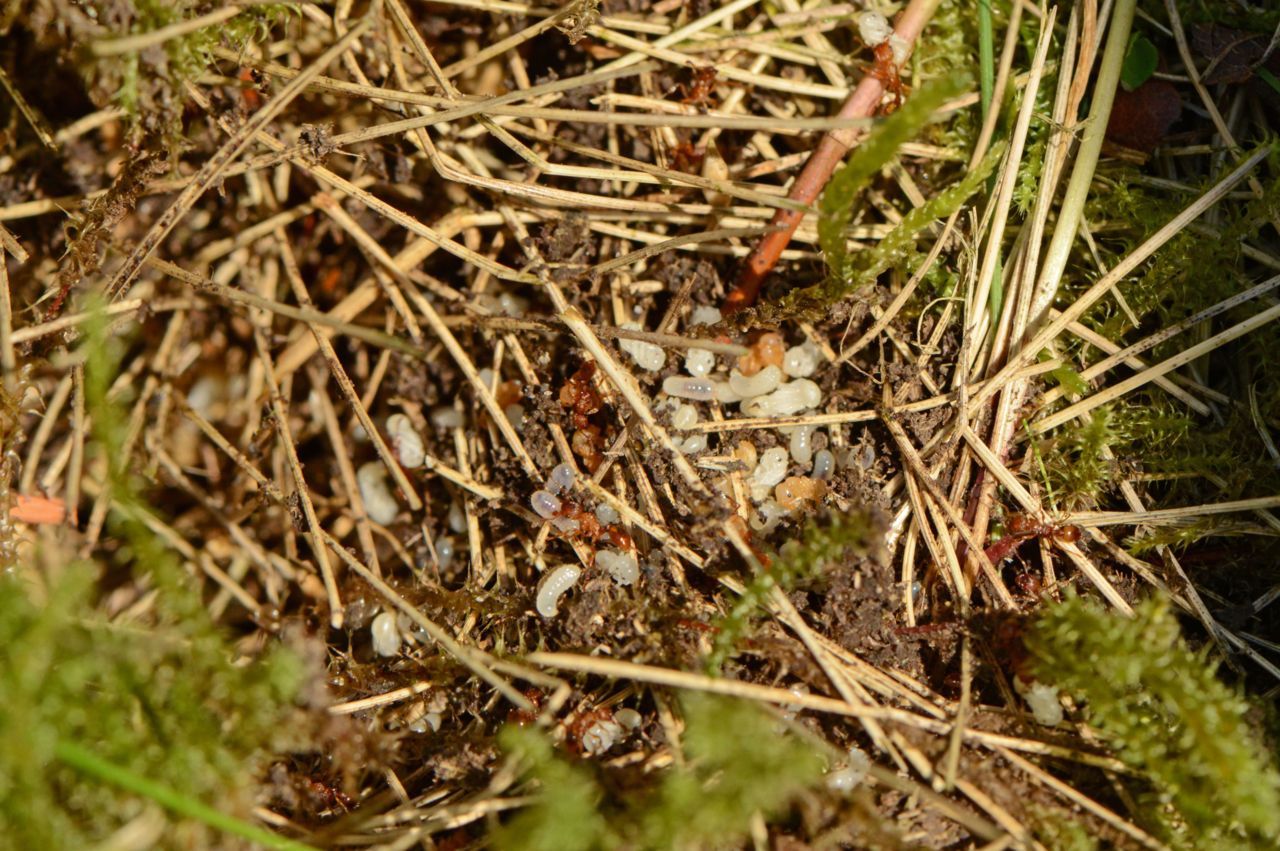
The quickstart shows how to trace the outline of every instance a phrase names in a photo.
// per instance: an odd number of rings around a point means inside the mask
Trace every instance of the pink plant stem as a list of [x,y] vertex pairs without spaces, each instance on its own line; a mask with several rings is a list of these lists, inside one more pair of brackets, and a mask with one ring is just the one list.
[[[805,213],[796,210],[779,209],[772,218],[772,230],[763,236],[743,266],[734,289],[727,295],[723,305],[723,313],[727,315],[754,305],[763,282],[790,241]],[[826,133],[798,176],[788,198],[807,206],[815,201],[844,157],[863,133],[857,128],[839,128]],[[875,113],[885,93],[884,82],[872,73],[864,77],[838,113],[838,117],[847,119],[868,118]],[[911,49],[941,0],[912,0],[896,21],[895,33]]]

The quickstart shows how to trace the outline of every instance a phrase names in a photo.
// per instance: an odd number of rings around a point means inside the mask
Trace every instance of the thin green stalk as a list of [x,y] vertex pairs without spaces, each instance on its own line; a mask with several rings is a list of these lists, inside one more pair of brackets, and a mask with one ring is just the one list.
[[989,113],[993,96],[995,75],[993,29],[991,0],[978,0],[978,26],[980,77],[980,102],[984,121]]
[[1136,7],[1136,0],[1116,0],[1110,22],[1107,40],[1094,87],[1092,104],[1076,156],[1071,177],[1059,210],[1058,223],[1045,256],[1031,311],[1033,326],[1041,321],[1054,299],[1072,249],[1095,172],[1124,62]]
[[224,813],[188,796],[99,757],[77,744],[63,740],[55,745],[55,755],[60,761],[81,772],[104,782],[148,798],[179,815],[194,819],[220,831],[240,837],[263,847],[283,851],[315,851],[314,847],[282,836]]

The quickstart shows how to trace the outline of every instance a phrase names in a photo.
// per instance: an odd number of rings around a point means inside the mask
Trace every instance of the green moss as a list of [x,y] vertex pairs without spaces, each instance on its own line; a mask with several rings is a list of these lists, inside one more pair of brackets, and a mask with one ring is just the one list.
[[[911,84],[917,88],[927,81],[947,78],[956,75],[973,75],[980,66],[978,51],[978,20],[972,0],[943,0],[935,12],[910,61],[913,71]],[[958,112],[947,121],[930,126],[926,132],[933,143],[959,150],[971,150],[982,121],[979,111],[970,109]],[[1000,34],[1006,29],[1010,4],[1004,0],[992,0],[993,30]]]
[[[214,61],[213,49],[219,45],[240,51],[251,42],[268,39],[272,26],[285,20],[296,8],[288,4],[264,4],[245,7],[243,12],[231,18],[143,49],[116,56],[95,57],[87,52],[82,70],[91,91],[110,98],[126,111],[135,132],[158,135],[165,139],[171,149],[176,149],[181,135],[182,114],[188,99],[182,86],[208,72]],[[124,28],[107,38],[145,34],[196,17],[209,11],[209,4],[193,0],[101,0],[95,4],[98,20],[125,21]]]
[[522,766],[527,775],[540,787],[539,799],[493,833],[494,847],[524,851],[589,851],[594,848],[611,847],[617,842],[598,806],[603,794],[588,771],[556,756],[551,744],[540,730],[508,724],[500,733],[499,741],[503,749]]
[[1183,640],[1177,622],[1163,600],[1142,603],[1132,620],[1077,597],[1072,597],[1043,611],[1026,637],[1036,678],[1066,690],[1085,705],[1088,721],[1107,736],[1120,758],[1151,783],[1137,815],[1174,847],[1193,849],[1273,848],[1280,839],[1280,774],[1246,720],[1251,704],[1215,676],[1216,666],[1204,652],[1192,651]]
[[[1068,505],[1079,507],[1103,500],[1118,476],[1137,471],[1165,481],[1149,489],[1154,500],[1174,504],[1193,504],[1274,493],[1280,486],[1280,475],[1259,439],[1257,425],[1245,408],[1221,404],[1215,417],[1199,417],[1155,385],[1147,385],[1092,416],[1088,423],[1064,425],[1044,447],[1047,464],[1057,486],[1066,493]],[[1193,228],[1184,229],[1122,285],[1123,297],[1141,324],[1137,329],[1114,297],[1101,300],[1081,321],[1112,340],[1131,341],[1173,324],[1258,282],[1241,254],[1241,243],[1256,240],[1280,212],[1280,182],[1261,173],[1262,197],[1217,205],[1212,222],[1217,233],[1211,237]],[[1087,214],[1104,262],[1110,267],[1182,210],[1193,196],[1143,187],[1140,175],[1128,167],[1112,168],[1096,186]],[[1272,323],[1217,351],[1198,365],[1198,379],[1240,401],[1253,389],[1264,421],[1280,421],[1280,325]],[[1167,340],[1143,356],[1150,364],[1166,359],[1211,333],[1228,328],[1263,309],[1252,301],[1214,318],[1211,328],[1192,330]],[[1096,362],[1104,355],[1078,342],[1063,353],[1084,363]],[[1073,300],[1093,278],[1082,274],[1064,288],[1063,303]],[[1118,369],[1103,380],[1110,384],[1126,373]],[[1114,463],[1103,459],[1103,446],[1115,455]],[[1280,171],[1280,162],[1265,166],[1272,175]],[[1082,258],[1077,268],[1089,269],[1093,261]]]
[[834,304],[857,296],[881,274],[894,266],[912,269],[920,261],[914,245],[920,232],[938,220],[952,215],[983,185],[998,161],[1004,146],[997,144],[979,166],[920,206],[907,210],[898,224],[874,246],[851,258],[847,250],[847,230],[856,217],[863,192],[886,164],[892,160],[903,143],[917,134],[939,107],[963,88],[963,78],[958,77],[929,85],[876,127],[850,154],[848,162],[834,173],[821,198],[818,223],[819,241],[829,271],[824,282],[793,290],[780,298],[741,313],[736,323],[742,327],[776,323],[788,319],[815,321],[824,318]]
[[[265,755],[293,745],[286,720],[303,674],[296,656],[278,649],[248,664],[237,664],[230,641],[215,627],[175,557],[137,520],[141,507],[125,469],[114,463],[109,484],[115,494],[109,532],[121,545],[118,567],[133,571],[136,582],[158,589],[149,619],[136,625],[113,622],[98,611],[99,584],[105,567],[45,549],[38,565],[26,564],[0,576],[0,819],[6,841],[20,848],[77,848],[92,845],[138,814],[144,802],[62,765],[55,756],[62,742],[182,796],[248,817],[254,803],[251,782]],[[92,443],[99,454],[118,459],[126,426],[105,392],[115,369],[103,322],[94,322],[86,346],[86,404],[95,424]],[[187,824],[186,836],[201,829]]]
[[1034,817],[1032,821],[1033,830],[1037,839],[1047,848],[1057,851],[1097,851],[1099,846],[1096,838],[1091,835],[1086,827],[1068,818],[1065,814],[1054,811],[1039,812],[1034,810]]
[[963,90],[967,78],[958,75],[930,83],[906,101],[903,106],[881,122],[852,150],[846,163],[833,174],[822,195],[819,207],[818,237],[831,277],[845,284],[850,273],[847,249],[847,231],[862,193],[871,181],[896,155],[899,148],[921,130],[940,106]]
[[[1193,23],[1212,22],[1235,29],[1243,29],[1266,35],[1272,33],[1280,24],[1280,7],[1270,3],[1241,3],[1234,0],[1184,0],[1179,5],[1179,11],[1185,26],[1190,27]],[[1142,4],[1144,9],[1157,20],[1168,22],[1163,2],[1159,0],[1148,0]]]
[[672,772],[664,780],[656,803],[645,812],[638,827],[645,848],[666,849],[725,847],[746,834],[749,820],[756,812],[768,816],[779,814],[798,793],[820,780],[824,762],[817,752],[778,729],[778,722],[750,703],[691,692],[681,699],[686,725],[684,744],[690,767]]
[[508,727],[500,734],[504,750],[517,759],[539,790],[535,801],[494,833],[495,847],[509,851],[582,851],[599,848],[682,849],[737,847],[754,815],[776,816],[797,796],[820,780],[824,759],[806,744],[778,729],[778,722],[750,703],[711,695],[687,693],[680,700],[685,722],[683,741],[687,764],[666,771],[650,794],[631,788],[623,799],[610,800],[585,766],[574,765],[556,754],[544,735],[536,730]]

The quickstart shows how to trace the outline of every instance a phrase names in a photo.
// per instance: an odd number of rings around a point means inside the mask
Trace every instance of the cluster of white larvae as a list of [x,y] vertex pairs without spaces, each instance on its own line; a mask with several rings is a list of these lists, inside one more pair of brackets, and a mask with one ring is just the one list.
[[[360,466],[356,472],[357,483],[366,512],[370,519],[381,525],[388,525],[395,521],[401,509],[392,485],[388,480],[387,471],[382,461],[370,461]],[[411,419],[403,413],[395,413],[388,416],[384,424],[389,446],[397,462],[407,470],[419,469],[426,464],[425,444],[422,436],[413,425]],[[449,569],[456,552],[453,540],[448,534],[442,534],[432,542],[440,569]],[[466,517],[462,506],[455,502],[450,505],[447,520],[449,530],[455,534],[466,533]]]
[[[715,402],[725,405],[737,404],[745,417],[762,418],[793,416],[818,408],[822,401],[822,391],[811,378],[822,359],[818,347],[809,342],[787,347],[780,334],[766,334],[753,345],[751,353],[731,364],[719,364],[714,352],[692,347],[683,358],[686,375],[668,376],[661,387],[666,397],[654,409],[670,411],[676,447],[688,455],[707,449],[707,434],[678,435],[699,423],[699,411],[694,402]],[[814,426],[803,425],[778,429],[787,440],[787,448],[773,447],[761,452],[749,441],[740,442],[733,455],[750,469],[747,480],[752,500],[759,506],[759,518],[753,524],[757,530],[770,531],[781,518],[804,503],[819,500],[838,463],[830,449],[813,449]],[[661,347],[635,340],[620,340],[620,346],[642,370],[657,371],[666,364],[666,356]],[[703,306],[693,309],[690,326],[715,324],[722,317],[718,308]],[[792,462],[808,472],[807,476],[787,476]]]
[[[538,515],[547,520],[561,532],[570,536],[580,532],[582,521],[565,511],[567,498],[573,486],[576,475],[572,465],[563,462],[554,468],[541,489],[534,492],[530,499],[531,506]],[[550,570],[540,582],[534,605],[541,616],[549,618],[556,615],[560,598],[577,583],[583,572],[579,566],[565,563]],[[595,563],[606,570],[618,585],[629,586],[639,579],[638,559],[635,551],[618,548],[597,550]],[[619,522],[619,514],[611,507],[601,502],[595,510],[595,520],[602,526],[611,526]]]
[[[394,521],[401,509],[387,478],[386,468],[381,461],[369,461],[357,469],[356,476],[360,494],[369,518],[380,525],[388,525]],[[385,427],[389,445],[397,461],[406,469],[418,469],[426,463],[425,445],[422,436],[414,427],[409,417],[401,412],[387,416]]]

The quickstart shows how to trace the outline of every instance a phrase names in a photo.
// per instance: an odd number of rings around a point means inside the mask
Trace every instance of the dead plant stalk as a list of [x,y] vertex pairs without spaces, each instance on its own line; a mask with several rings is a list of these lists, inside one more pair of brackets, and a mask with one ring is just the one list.
[[[790,209],[780,209],[775,213],[771,223],[773,229],[760,240],[742,268],[736,286],[725,298],[723,312],[727,315],[751,306],[755,303],[764,280],[775,265],[798,227],[804,214]],[[844,157],[861,136],[861,131],[850,129],[836,129],[825,134],[793,185],[788,197],[792,201],[808,206],[815,201]],[[866,75],[840,110],[838,117],[848,119],[864,119],[873,116],[885,93],[884,83],[874,75]],[[941,0],[912,0],[897,20],[895,34],[912,48]]]

